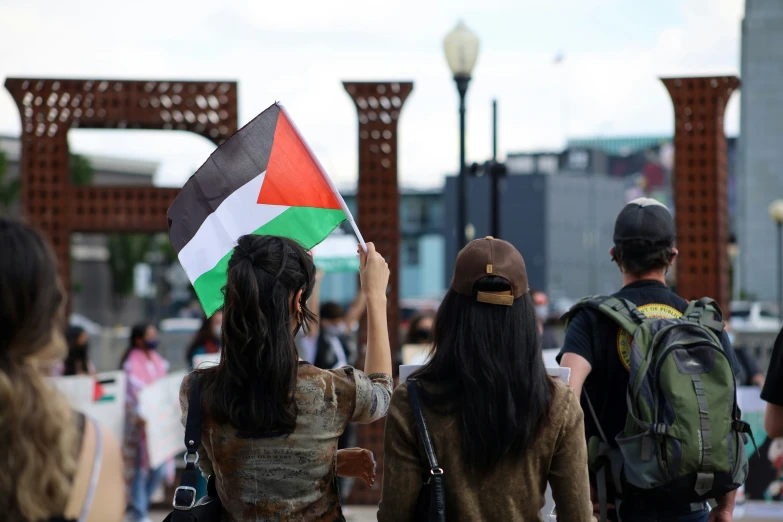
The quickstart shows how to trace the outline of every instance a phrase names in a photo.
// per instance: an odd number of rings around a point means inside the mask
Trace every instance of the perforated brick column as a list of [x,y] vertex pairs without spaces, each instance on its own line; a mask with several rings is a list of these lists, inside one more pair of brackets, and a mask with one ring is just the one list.
[[730,297],[730,262],[728,252],[729,230],[727,164],[727,148],[724,130],[724,111],[730,96],[741,84],[736,76],[694,78],[667,78],[662,80],[672,99],[675,115],[675,135],[674,140],[675,158],[673,187],[675,206],[675,218],[679,256],[677,262],[677,291],[685,299],[696,299],[707,296],[714,298],[727,313]]
[[[399,248],[400,238],[399,215],[399,197],[397,175],[397,124],[403,104],[413,88],[413,82],[344,82],[344,86],[356,105],[359,123],[359,172],[357,202],[358,208],[358,224],[366,240],[374,242],[378,251],[385,256],[391,272],[388,297],[388,323],[393,362],[399,347]],[[383,455],[383,420],[359,428],[357,444],[374,452],[378,467],[378,475],[375,486],[372,490],[355,480],[350,499],[350,503],[365,504],[377,504],[380,500],[380,488],[382,483]],[[364,347],[366,343],[366,324],[363,320],[359,338],[359,346]],[[359,367],[363,366],[364,350],[361,349]]]
[[148,187],[92,187],[72,186],[70,180],[67,132],[72,128],[183,130],[199,134],[219,145],[237,130],[237,85],[232,82],[135,81],[9,78],[4,83],[20,110],[22,122],[20,173],[22,211],[30,222],[49,236],[58,259],[60,274],[66,289],[70,292],[70,235],[74,232],[101,233],[162,232],[168,229],[166,211],[179,190]]

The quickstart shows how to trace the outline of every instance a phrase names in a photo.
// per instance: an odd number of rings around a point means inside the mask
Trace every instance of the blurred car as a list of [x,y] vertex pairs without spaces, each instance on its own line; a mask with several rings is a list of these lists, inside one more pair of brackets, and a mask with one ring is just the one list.
[[756,301],[735,301],[730,303],[730,322],[732,329],[739,331],[752,331],[757,332],[778,331],[783,323],[774,304]]

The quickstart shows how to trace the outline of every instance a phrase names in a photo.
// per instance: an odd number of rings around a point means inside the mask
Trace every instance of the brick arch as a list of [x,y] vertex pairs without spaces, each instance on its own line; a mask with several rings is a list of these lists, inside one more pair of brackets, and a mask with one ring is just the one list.
[[[359,142],[359,170],[357,198],[358,223],[366,239],[374,242],[379,251],[386,257],[391,272],[387,297],[387,309],[390,341],[394,363],[399,345],[399,252],[400,238],[399,215],[399,197],[397,173],[397,125],[403,105],[413,89],[413,82],[344,82],[344,87],[353,100],[357,110]],[[359,446],[372,450],[377,460],[378,472],[375,489],[370,490],[360,481],[355,481],[350,497],[352,503],[377,504],[380,500],[380,488],[383,472],[383,439],[384,421],[378,421],[370,425],[360,426],[357,436]],[[366,345],[366,324],[363,320],[359,338],[360,347]]]
[[678,293],[687,299],[696,299],[706,296],[714,298],[725,312],[729,311],[730,291],[729,279],[730,265],[728,250],[729,233],[727,148],[724,126],[725,109],[731,95],[741,84],[736,76],[667,78],[662,80],[672,99],[675,116],[673,193],[674,197],[677,244],[680,254],[678,258],[676,272]]
[[142,232],[153,233],[167,231],[166,211],[179,190],[150,187],[90,187],[74,186],[70,183],[68,133],[71,128],[115,129],[183,130],[196,133],[219,145],[237,130],[237,84],[233,82],[200,82],[159,80],[137,81],[98,79],[54,79],[8,78],[4,84],[19,108],[22,124],[20,170],[22,212],[32,224],[41,229],[50,238],[59,262],[59,271],[65,287],[70,290],[70,235],[74,232]]

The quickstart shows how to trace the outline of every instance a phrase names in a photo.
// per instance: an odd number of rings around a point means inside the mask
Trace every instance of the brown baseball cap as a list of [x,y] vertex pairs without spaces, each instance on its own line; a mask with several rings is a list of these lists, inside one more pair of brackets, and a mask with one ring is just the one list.
[[482,239],[473,240],[460,251],[457,257],[451,286],[454,291],[462,295],[473,297],[474,286],[477,281],[488,276],[495,276],[507,280],[512,288],[510,292],[495,292],[479,291],[476,296],[477,301],[484,303],[511,306],[514,300],[526,294],[529,290],[525,264],[523,257],[513,245],[506,241],[488,236]]

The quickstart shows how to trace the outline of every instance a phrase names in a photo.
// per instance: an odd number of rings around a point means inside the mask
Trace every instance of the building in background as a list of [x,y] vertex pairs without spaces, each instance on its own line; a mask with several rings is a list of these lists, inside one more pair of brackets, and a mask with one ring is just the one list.
[[[530,287],[546,291],[552,299],[576,298],[586,295],[615,291],[620,281],[618,270],[609,262],[608,249],[611,245],[614,221],[625,200],[624,183],[605,176],[561,173],[556,175],[534,173],[527,175],[510,175],[501,181],[499,199],[500,213],[499,217],[500,237],[514,244],[525,258]],[[469,202],[467,212],[468,221],[475,229],[475,238],[490,235],[491,211],[489,207],[490,179],[486,177],[468,178]],[[448,177],[446,184],[446,222],[456,222],[456,178]],[[446,237],[446,273],[451,274],[458,249],[456,243],[456,230]]]
[[[446,290],[444,270],[445,262],[444,211],[442,191],[438,190],[424,191],[401,189],[400,200],[400,225],[401,229],[400,262],[400,299],[402,308],[418,308],[418,302],[430,300],[437,302]],[[331,300],[346,305],[352,301],[358,290],[357,275],[352,273],[326,274],[322,286],[322,300]],[[356,193],[352,190],[341,190],[345,200],[352,213],[356,215]],[[354,234],[345,222],[342,229],[349,234]],[[372,237],[366,237],[366,241],[372,241]]]
[[775,227],[768,214],[768,206],[773,200],[783,197],[783,147],[780,140],[783,135],[783,26],[783,2],[772,0],[746,0],[742,32],[741,75],[742,80],[739,155],[739,212],[738,217],[739,267],[740,289],[759,300],[774,300],[776,296],[776,244]]

